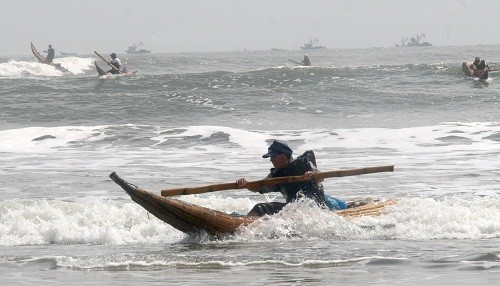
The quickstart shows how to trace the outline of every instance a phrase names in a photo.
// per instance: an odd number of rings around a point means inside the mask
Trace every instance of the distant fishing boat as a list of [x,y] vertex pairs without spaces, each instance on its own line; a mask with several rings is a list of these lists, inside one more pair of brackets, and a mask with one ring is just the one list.
[[137,43],[133,43],[132,46],[128,47],[129,48],[125,51],[129,54],[146,53],[151,53],[151,51],[146,49],[140,49],[138,48],[144,44],[141,42]]
[[288,51],[284,49],[272,48],[270,49],[273,51]]
[[401,45],[396,44],[396,47],[414,47],[427,46],[431,46],[433,45],[428,42],[426,42],[420,43],[420,40],[426,35],[423,33],[418,35],[414,38],[409,39],[403,37],[401,41]]
[[315,45],[318,41],[318,39],[313,39],[315,40],[310,39],[309,43],[303,44],[305,45],[300,48],[303,50],[307,50],[322,49],[326,49],[326,47],[322,46]]
[[79,54],[75,53],[70,53],[64,52],[60,52],[61,56],[76,56]]

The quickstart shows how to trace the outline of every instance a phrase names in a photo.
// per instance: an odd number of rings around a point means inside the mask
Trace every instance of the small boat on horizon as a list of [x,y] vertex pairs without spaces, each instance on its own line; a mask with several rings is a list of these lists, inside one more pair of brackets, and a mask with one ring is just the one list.
[[395,46],[398,47],[414,47],[427,46],[431,46],[433,45],[428,42],[426,42],[420,43],[420,41],[424,36],[425,38],[425,33],[423,33],[418,35],[414,38],[410,38],[410,39],[403,37],[401,41],[401,45],[396,44]]
[[70,53],[64,52],[60,52],[61,56],[78,56],[78,54],[76,53]]
[[127,54],[134,54],[147,53],[151,53],[151,51],[146,49],[139,49],[140,46],[143,46],[143,43],[141,42],[137,43],[133,43],[126,51]]
[[310,39],[309,43],[305,43],[304,46],[301,47],[302,50],[307,50],[322,49],[326,49],[326,47],[324,46],[319,46],[314,44],[318,42],[318,39],[313,39],[315,40]]

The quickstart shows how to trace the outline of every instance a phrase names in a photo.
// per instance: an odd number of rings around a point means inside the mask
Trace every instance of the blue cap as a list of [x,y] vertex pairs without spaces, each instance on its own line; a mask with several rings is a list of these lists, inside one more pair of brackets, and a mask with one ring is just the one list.
[[279,154],[284,153],[291,155],[293,152],[291,148],[285,143],[277,140],[274,140],[272,144],[269,146],[268,151],[268,152],[261,157],[266,158],[274,156]]

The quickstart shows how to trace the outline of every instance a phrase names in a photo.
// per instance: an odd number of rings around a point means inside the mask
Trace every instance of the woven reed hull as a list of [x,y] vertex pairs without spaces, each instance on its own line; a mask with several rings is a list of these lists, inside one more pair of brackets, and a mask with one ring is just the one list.
[[468,76],[474,76],[473,70],[470,67],[471,63],[469,62],[463,62],[462,66],[464,73]]
[[98,75],[106,75],[107,73],[107,71],[105,71],[101,68],[98,66],[97,62],[95,62],[95,66],[98,73]]
[[[99,66],[98,66],[97,62],[95,62],[95,66],[99,76],[109,75],[108,74],[108,72],[104,70]],[[134,74],[136,72],[128,71],[117,75],[122,76],[130,76]],[[116,74],[115,76],[117,76]]]
[[46,63],[46,58],[43,56],[41,54],[36,48],[32,42],[31,45],[31,49],[33,54],[37,59],[40,63]]
[[33,54],[40,63],[42,63],[50,65],[61,71],[65,72],[69,71],[66,68],[62,67],[60,63],[47,63],[46,59],[36,48],[32,42],[31,44],[31,49]]
[[234,233],[239,226],[243,225],[247,225],[257,219],[257,217],[237,216],[232,216],[228,214],[167,197],[163,197],[141,189],[125,181],[113,172],[110,177],[128,193],[134,202],[138,203],[152,214],[161,220],[169,224],[173,227],[185,233],[196,233],[203,230],[213,235],[218,236],[226,234]]
[[[159,219],[169,224],[173,227],[185,233],[196,233],[204,231],[218,237],[225,235],[234,233],[238,227],[249,224],[259,219],[259,217],[247,216],[234,216],[221,212],[168,197],[163,197],[141,189],[136,186],[131,184],[120,178],[114,171],[109,177],[123,188],[133,200]],[[340,211],[335,211],[338,215],[349,218],[353,218],[361,216],[376,216],[382,214],[387,206],[395,203],[395,200],[372,203]]]
[[385,200],[383,201],[373,202],[357,207],[350,208],[343,210],[335,211],[335,213],[341,216],[348,218],[354,218],[362,216],[377,216],[382,214],[386,211],[386,207],[395,204],[397,200]]

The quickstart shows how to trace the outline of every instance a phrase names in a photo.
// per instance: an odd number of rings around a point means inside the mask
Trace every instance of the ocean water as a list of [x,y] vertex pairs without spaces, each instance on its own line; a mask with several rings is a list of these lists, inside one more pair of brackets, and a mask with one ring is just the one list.
[[[33,56],[0,57],[0,273],[3,285],[166,285],[336,285],[497,285],[500,272],[500,80],[495,72],[486,83],[465,76],[460,65],[478,55],[493,67],[500,67],[500,46],[389,48],[309,51],[313,67],[297,67],[287,59],[301,61],[302,51],[251,51],[212,53],[118,55],[127,68],[138,72],[132,76],[96,76],[93,55],[57,58],[67,73],[36,62]],[[147,213],[107,177],[113,171],[140,187],[158,193],[162,189],[232,182],[241,177],[256,181],[266,176],[271,165],[269,160],[260,158],[274,138],[287,141],[297,155],[314,149],[319,168],[324,171],[395,164],[395,172],[325,179],[326,194],[347,200],[359,198],[399,199],[384,215],[346,220],[305,201],[290,205],[272,219],[259,221],[219,241],[203,234],[187,236]],[[245,190],[230,190],[179,198],[220,211],[246,213],[258,202],[281,200],[280,194],[259,195]]]

